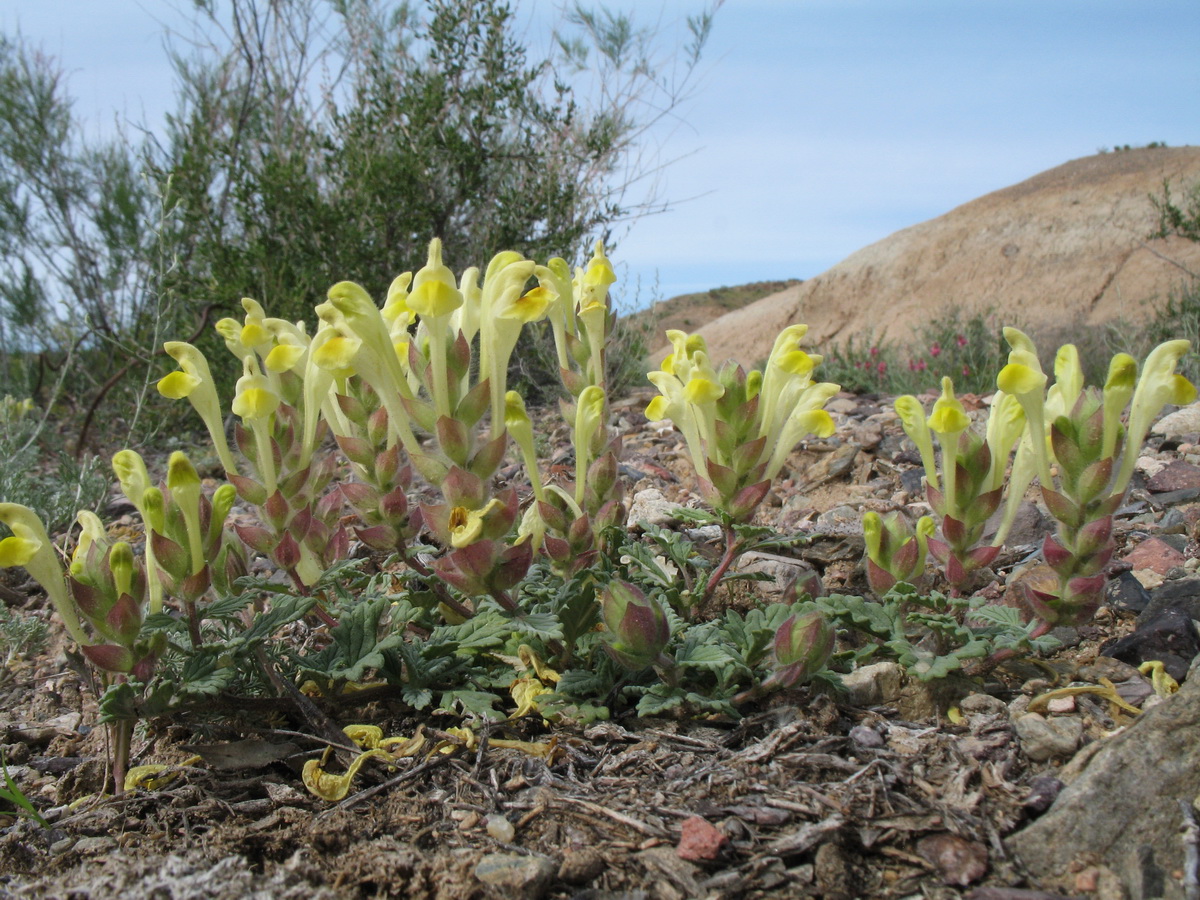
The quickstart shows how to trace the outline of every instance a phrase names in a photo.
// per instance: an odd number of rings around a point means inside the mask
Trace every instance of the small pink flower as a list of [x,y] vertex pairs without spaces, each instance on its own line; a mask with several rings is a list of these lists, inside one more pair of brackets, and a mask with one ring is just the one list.
[[968,341],[967,337],[963,334],[959,334],[956,338],[956,342],[959,347],[963,347],[967,345]]
[[929,351],[931,356],[935,357],[939,356],[943,349],[940,347],[940,343],[934,342]]
[[962,372],[963,376],[969,376],[971,372],[969,365],[963,365]]
[[925,371],[927,367],[927,362],[923,359],[919,359],[916,364],[916,371]]
[[877,372],[881,375],[885,374],[887,367],[887,363],[884,361],[880,361],[877,366]]
[[870,356],[874,357],[878,356],[879,350],[878,346],[872,346],[869,350]]

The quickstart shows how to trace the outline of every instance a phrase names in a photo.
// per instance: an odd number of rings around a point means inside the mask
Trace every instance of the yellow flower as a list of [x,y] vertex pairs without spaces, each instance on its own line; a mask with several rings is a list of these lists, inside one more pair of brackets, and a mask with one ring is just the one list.
[[956,438],[970,426],[970,420],[961,403],[954,394],[952,379],[947,376],[942,379],[943,393],[935,403],[927,423],[931,431],[938,435]]
[[579,305],[582,310],[596,303],[603,305],[609,287],[617,280],[613,269],[605,253],[603,241],[597,241],[594,246],[593,256],[586,269],[577,275],[580,291]]
[[504,507],[503,502],[493,497],[481,510],[468,510],[463,507],[453,507],[450,512],[449,524],[452,547],[456,549],[468,546],[480,538],[487,518],[496,511]]
[[157,384],[157,388],[164,397],[175,400],[187,398],[201,383],[201,379],[184,371],[177,370],[163,377]]
[[90,643],[81,626],[73,602],[67,592],[61,567],[44,527],[37,515],[27,507],[17,504],[0,502],[0,519],[13,534],[0,541],[0,567],[22,565],[32,578],[40,584],[50,598],[72,639],[81,646]]
[[19,523],[12,527],[13,534],[0,541],[0,568],[24,566],[31,561],[42,546],[36,535]]
[[436,279],[431,279],[416,287],[409,297],[409,308],[424,318],[447,316],[463,304],[462,294],[454,287]]
[[440,239],[434,238],[429,245],[426,265],[417,272],[413,280],[413,288],[407,299],[408,307],[423,318],[434,317],[439,318],[447,316],[463,304],[463,294],[457,289],[452,271],[442,263],[442,247]]
[[540,501],[544,499],[543,487],[539,472],[532,423],[528,414],[522,397],[516,391],[508,391],[505,396],[505,427],[520,449],[536,499]]
[[237,467],[226,440],[222,412],[215,386],[206,358],[197,348],[185,342],[166,342],[163,350],[179,364],[180,370],[164,377],[158,384],[159,391],[170,399],[180,399],[186,397],[200,416],[208,431],[222,465],[227,472],[236,473]]
[[670,418],[669,408],[670,406],[668,399],[660,394],[652,399],[645,409],[645,416],[650,421],[659,421]]
[[1103,457],[1110,457],[1114,454],[1121,426],[1121,415],[1133,394],[1137,381],[1138,367],[1136,361],[1128,354],[1118,353],[1111,359],[1107,378],[1103,390],[1104,424]]
[[689,403],[702,404],[714,403],[724,395],[725,391],[724,386],[714,379],[699,374],[689,379],[684,388],[684,397]]
[[905,432],[916,446],[921,457],[928,484],[936,490],[940,489],[936,466],[936,460],[932,438],[926,419],[924,410],[919,400],[911,395],[902,395],[895,400],[894,406]]
[[1195,387],[1183,376],[1175,372],[1178,362],[1191,348],[1188,340],[1172,340],[1158,345],[1147,357],[1131,401],[1124,458],[1114,488],[1114,492],[1123,491],[1127,485],[1140,447],[1153,420],[1166,404],[1183,405],[1193,402],[1197,395]]
[[265,358],[263,364],[265,369],[274,373],[280,373],[293,370],[300,362],[308,348],[291,343],[279,342],[271,349]]
[[362,341],[353,335],[334,330],[333,334],[326,337],[314,351],[313,360],[316,365],[338,376],[352,373],[354,360],[362,345]]
[[511,319],[526,324],[539,320],[545,316],[548,309],[555,296],[549,288],[540,285],[523,294],[515,292],[513,296],[504,299],[494,310],[494,315],[500,318]]
[[185,522],[192,565],[191,574],[197,574],[207,565],[203,549],[203,534],[201,530],[200,515],[201,482],[198,474],[186,454],[181,451],[175,451],[169,456],[168,465],[167,484],[171,494],[172,501],[179,507]]
[[87,510],[80,510],[77,514],[77,521],[80,526],[81,531],[71,558],[70,569],[72,574],[77,575],[83,571],[83,567],[93,545],[97,545],[102,552],[108,547],[107,533],[103,523],[94,512]]
[[237,382],[237,391],[231,407],[232,412],[246,421],[267,419],[277,410],[281,402],[279,397],[272,389],[270,382],[265,376],[248,370]]

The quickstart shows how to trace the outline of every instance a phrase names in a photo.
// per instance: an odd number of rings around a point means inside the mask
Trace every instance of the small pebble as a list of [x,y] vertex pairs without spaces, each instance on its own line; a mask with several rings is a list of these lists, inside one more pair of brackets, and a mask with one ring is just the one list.
[[504,816],[500,814],[492,814],[486,817],[486,828],[489,835],[494,839],[503,843],[511,843],[515,837],[515,829],[512,823]]
[[1061,714],[1074,712],[1076,708],[1075,698],[1072,696],[1064,696],[1051,699],[1047,703],[1047,708],[1048,712]]
[[859,749],[881,749],[887,744],[879,732],[869,726],[857,725],[850,730],[848,736]]
[[84,855],[106,853],[118,846],[113,838],[105,836],[94,836],[92,837],[84,837],[75,842],[72,849],[77,852]]

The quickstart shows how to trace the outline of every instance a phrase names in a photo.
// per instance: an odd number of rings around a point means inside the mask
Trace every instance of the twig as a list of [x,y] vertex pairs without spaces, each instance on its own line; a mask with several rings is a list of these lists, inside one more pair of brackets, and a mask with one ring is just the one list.
[[1189,800],[1179,799],[1179,804],[1184,822],[1180,835],[1184,850],[1183,881],[1185,900],[1200,900],[1200,825],[1197,821],[1194,808]]
[[576,805],[596,814],[602,815],[648,836],[657,837],[663,837],[667,834],[665,830],[648,824],[632,817],[589,801],[568,797],[559,797],[556,802],[563,802]]
[[315,729],[322,738],[338,749],[354,752],[358,751],[357,745],[322,711],[289,680],[282,677],[270,663],[263,648],[259,647],[255,653],[255,657],[264,673],[279,693],[289,698],[308,724]]
[[[78,435],[74,454],[76,459],[80,458],[86,443],[86,439],[96,410],[107,394],[139,360],[135,359],[127,363],[110,377],[101,387],[89,405],[88,409]],[[202,309],[200,324],[192,336],[188,339],[189,343],[195,341],[203,332],[207,325],[210,312],[214,304],[208,304]],[[159,348],[151,356],[165,355],[165,350]]]

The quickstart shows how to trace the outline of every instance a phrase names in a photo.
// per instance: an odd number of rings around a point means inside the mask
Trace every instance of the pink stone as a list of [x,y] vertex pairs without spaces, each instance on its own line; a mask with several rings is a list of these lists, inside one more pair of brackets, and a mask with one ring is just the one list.
[[681,838],[677,846],[677,853],[680,858],[691,861],[709,861],[717,859],[728,840],[726,835],[701,816],[693,816],[683,821]]
[[1179,459],[1169,464],[1150,477],[1147,482],[1147,488],[1152,492],[1166,492],[1190,488],[1200,487],[1200,468]]
[[1127,562],[1135,569],[1150,569],[1164,576],[1171,568],[1183,565],[1186,559],[1183,553],[1175,549],[1161,539],[1152,537],[1145,540],[1123,558]]

